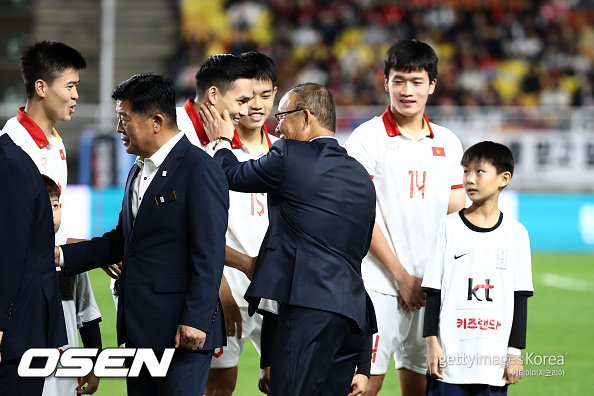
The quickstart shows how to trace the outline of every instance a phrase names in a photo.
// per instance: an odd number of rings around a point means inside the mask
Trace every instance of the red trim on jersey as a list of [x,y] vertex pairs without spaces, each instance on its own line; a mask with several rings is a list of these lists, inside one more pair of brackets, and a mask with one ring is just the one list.
[[443,147],[432,147],[433,156],[441,156],[445,157],[445,151]]
[[236,148],[242,146],[243,144],[240,139],[236,130],[235,129],[234,134],[231,144],[232,148]]
[[451,190],[454,190],[463,188],[463,184],[456,184],[458,185],[453,185],[451,186]]
[[194,100],[195,99],[189,98],[184,105],[184,108],[190,119],[193,125],[197,135],[202,145],[206,145],[210,143],[210,140],[207,135],[198,114],[193,106]]
[[434,134],[431,127],[428,119],[425,113],[423,116],[425,121],[425,125],[429,131],[429,135],[427,135],[431,138],[434,138]]
[[[240,139],[236,130],[234,132],[234,136],[232,140],[232,148],[237,148],[243,145],[242,141]],[[269,148],[270,148],[272,144],[269,137],[267,129],[265,125],[263,125],[262,128],[267,141],[268,147]]]
[[270,140],[266,125],[263,125],[262,128],[266,138],[268,146],[268,148],[270,148],[272,144],[271,140]]
[[389,106],[386,111],[383,113],[382,117],[388,136],[392,137],[401,134],[398,127],[396,122],[390,110]]
[[41,128],[24,112],[24,106],[18,109],[17,119],[19,122],[27,131],[38,146],[39,148],[43,148],[50,144],[45,134]]
[[371,179],[373,180],[374,179],[374,175],[370,175]]
[[[382,115],[382,119],[384,123],[388,136],[392,137],[401,134],[401,133],[393,115],[390,110],[389,106]],[[434,134],[432,130],[427,117],[426,114],[422,114],[425,122],[425,125],[429,133],[428,137],[434,138]],[[425,128],[422,129],[425,130]]]
[[65,154],[63,150],[63,149],[60,149],[59,151],[61,159],[63,160],[67,159],[65,158]]
[[224,351],[223,350],[224,347],[220,347],[217,353],[217,350],[214,351],[213,356],[216,358],[218,358],[223,355]]

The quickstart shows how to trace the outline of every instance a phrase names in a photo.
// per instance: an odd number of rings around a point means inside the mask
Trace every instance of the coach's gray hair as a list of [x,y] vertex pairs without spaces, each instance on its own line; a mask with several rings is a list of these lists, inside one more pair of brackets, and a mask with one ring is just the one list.
[[333,99],[333,96],[329,90],[320,84],[312,83],[303,83],[292,87],[289,92],[294,92],[296,95],[296,108],[307,108],[315,116],[322,127],[331,131],[334,133],[336,130],[336,111]]

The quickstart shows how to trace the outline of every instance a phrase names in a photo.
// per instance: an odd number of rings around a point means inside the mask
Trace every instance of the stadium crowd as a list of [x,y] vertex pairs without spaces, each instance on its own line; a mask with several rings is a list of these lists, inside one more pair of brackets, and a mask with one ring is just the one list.
[[210,55],[216,53],[239,53],[249,50],[256,50],[270,55],[277,63],[279,72],[278,83],[280,93],[296,83],[311,81],[326,85],[336,97],[338,105],[387,105],[389,100],[384,91],[381,67],[386,49],[398,38],[414,38],[429,43],[439,55],[439,83],[429,105],[492,106],[518,105],[525,106],[589,106],[594,104],[594,74],[592,70],[594,58],[594,4],[588,0],[545,0],[528,2],[517,0],[412,0],[408,1],[362,0],[327,1],[237,0],[204,2],[197,0],[180,0],[181,29],[179,50],[172,67],[177,78],[176,85],[181,97],[192,94],[195,69]]

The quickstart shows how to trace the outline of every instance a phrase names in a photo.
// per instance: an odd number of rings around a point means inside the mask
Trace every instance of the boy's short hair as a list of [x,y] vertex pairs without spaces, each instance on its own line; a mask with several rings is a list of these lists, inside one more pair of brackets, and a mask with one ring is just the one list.
[[428,74],[430,82],[436,79],[437,75],[437,69],[438,59],[437,55],[431,46],[423,42],[418,41],[414,39],[401,39],[389,48],[384,57],[384,75],[387,80],[391,70],[406,72],[412,72],[425,70]]
[[54,180],[47,176],[42,174],[43,179],[48,193],[50,198],[57,198],[59,199],[61,195],[61,192],[59,187]]
[[467,167],[474,163],[486,162],[492,165],[496,168],[498,174],[508,171],[513,177],[514,167],[514,158],[510,149],[506,146],[502,144],[490,141],[483,141],[472,146],[466,150],[462,158],[461,163],[462,166]]
[[236,80],[241,79],[252,79],[257,77],[257,66],[236,56],[229,54],[217,54],[209,57],[201,66],[198,70],[195,76],[196,84],[196,94],[198,98],[203,98],[206,94],[207,90],[212,86],[217,87],[221,94],[225,95],[227,91],[231,89]]
[[174,126],[177,124],[176,113],[174,84],[173,81],[160,75],[153,73],[141,73],[133,76],[127,80],[119,84],[112,93],[111,98],[117,100],[129,100],[131,105],[131,110],[146,118],[158,114],[163,115],[166,123],[170,126]]
[[21,73],[23,78],[28,99],[33,98],[35,91],[35,81],[40,79],[51,85],[62,71],[72,68],[78,70],[86,69],[87,64],[82,55],[75,49],[61,42],[45,40],[34,44],[24,49],[21,55],[20,62]]
[[313,83],[301,83],[303,84],[298,84],[291,88],[287,94],[293,92],[296,94],[295,106],[296,110],[300,108],[307,109],[317,118],[320,126],[333,132],[336,132],[336,111],[333,96],[327,88],[319,84]]
[[248,51],[250,52],[245,52],[237,56],[241,59],[256,65],[257,69],[257,73],[255,79],[264,82],[271,81],[273,86],[276,86],[276,82],[278,74],[276,65],[272,59],[266,55],[262,53],[255,51]]

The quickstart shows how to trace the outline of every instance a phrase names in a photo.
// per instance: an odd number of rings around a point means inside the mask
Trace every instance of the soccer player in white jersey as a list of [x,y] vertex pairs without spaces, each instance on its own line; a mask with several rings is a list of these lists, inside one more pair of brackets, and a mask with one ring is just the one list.
[[349,153],[361,162],[374,180],[377,196],[376,222],[369,252],[362,263],[362,273],[365,284],[375,308],[379,331],[374,335],[371,372],[366,395],[375,396],[380,390],[392,355],[399,375],[402,396],[423,395],[425,390],[426,348],[422,335],[422,325],[425,296],[421,289],[422,279],[436,236],[439,223],[447,214],[464,208],[464,192],[462,188],[462,171],[460,164],[462,149],[459,139],[448,129],[429,122],[425,110],[428,97],[435,91],[438,59],[433,49],[427,44],[414,40],[400,40],[387,51],[384,61],[385,88],[390,97],[390,106],[381,117],[375,117],[355,129],[345,144]]
[[[61,138],[54,126],[59,122],[68,122],[74,112],[78,97],[79,71],[86,68],[86,61],[78,51],[62,43],[53,41],[42,41],[29,46],[23,51],[20,61],[21,72],[26,90],[27,100],[24,107],[19,108],[17,116],[8,120],[3,129],[34,161],[41,173],[51,178],[58,186],[63,197],[67,183],[67,173],[66,152]],[[92,335],[87,339],[92,341],[85,343],[86,347],[100,347],[100,332],[98,323],[101,318],[88,277],[85,273],[81,280],[85,284],[79,289],[85,291],[85,299],[87,303],[80,307],[80,312],[73,312],[73,305],[67,301],[63,301],[64,314],[66,318],[84,318],[84,332]],[[51,378],[46,379],[57,383],[45,386],[43,394],[47,396],[76,394],[77,379],[67,378]],[[92,375],[84,378],[90,382],[84,393],[91,393],[96,390],[99,382],[98,378]],[[57,231],[56,244],[66,243],[67,239],[63,232]],[[71,338],[69,332],[69,344],[72,345]],[[78,346],[78,336],[75,342]]]
[[432,259],[428,265],[422,285],[427,295],[424,328],[427,346],[428,380],[427,395],[463,395],[482,396],[507,394],[507,385],[517,383],[522,376],[523,363],[520,354],[526,343],[527,298],[533,294],[529,238],[525,227],[499,210],[497,203],[501,190],[507,186],[513,174],[514,162],[512,153],[506,146],[492,142],[481,142],[469,148],[462,158],[464,173],[464,188],[472,203],[470,207],[448,216],[441,223]]

